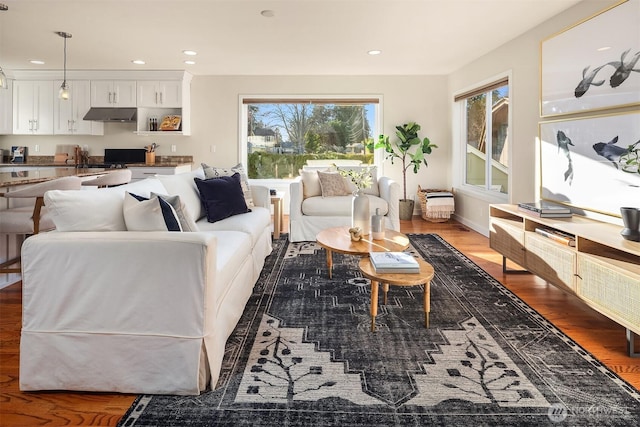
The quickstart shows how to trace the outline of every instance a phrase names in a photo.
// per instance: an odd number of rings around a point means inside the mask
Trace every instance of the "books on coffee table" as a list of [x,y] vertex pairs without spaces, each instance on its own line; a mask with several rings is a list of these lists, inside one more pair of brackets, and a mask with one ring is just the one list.
[[420,268],[418,262],[412,255],[404,252],[370,252],[370,261],[376,273],[420,273]]
[[555,218],[564,217],[571,217],[572,213],[568,207],[545,201],[521,203],[518,204],[518,209],[538,217],[550,217],[548,218],[557,217]]

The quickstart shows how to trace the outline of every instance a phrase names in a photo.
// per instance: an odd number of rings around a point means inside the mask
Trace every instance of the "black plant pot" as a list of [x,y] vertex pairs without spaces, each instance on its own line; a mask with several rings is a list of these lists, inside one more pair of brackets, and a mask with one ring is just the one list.
[[625,228],[621,231],[621,235],[622,235],[624,239],[632,241],[640,241],[640,209],[631,207],[621,207],[620,210],[624,225]]

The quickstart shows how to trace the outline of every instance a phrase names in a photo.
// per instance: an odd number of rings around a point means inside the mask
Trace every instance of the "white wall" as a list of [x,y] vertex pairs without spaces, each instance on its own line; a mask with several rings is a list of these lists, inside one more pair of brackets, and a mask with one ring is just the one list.
[[[512,110],[512,126],[509,131],[512,144],[510,203],[536,200],[540,184],[536,182],[537,156],[536,139],[538,135],[539,109],[539,47],[542,40],[606,8],[616,2],[599,0],[586,0],[558,15],[519,37],[449,75],[447,102],[451,103],[454,95],[496,75],[511,71],[511,81],[510,106]],[[470,227],[488,236],[488,222],[489,204],[497,201],[479,197],[476,193],[457,188],[456,205],[456,217]],[[459,169],[453,172],[459,174]]]
[[[442,106],[446,101],[446,77],[442,76],[290,76],[282,77],[264,76],[260,77],[242,76],[216,77],[195,77],[192,84],[193,116],[193,138],[203,142],[204,146],[193,146],[193,152],[197,158],[212,164],[234,164],[239,161],[237,148],[238,132],[239,95],[271,94],[276,95],[330,95],[345,94],[349,95],[368,94],[383,95],[383,121],[385,134],[394,135],[396,125],[412,120],[422,125],[421,137],[427,136],[440,147],[429,159],[430,167],[422,169],[418,175],[411,174],[407,193],[414,195],[418,185],[448,185],[449,128],[447,111]],[[401,181],[400,167],[385,162],[385,174]],[[216,145],[216,153],[211,153],[207,144]]]

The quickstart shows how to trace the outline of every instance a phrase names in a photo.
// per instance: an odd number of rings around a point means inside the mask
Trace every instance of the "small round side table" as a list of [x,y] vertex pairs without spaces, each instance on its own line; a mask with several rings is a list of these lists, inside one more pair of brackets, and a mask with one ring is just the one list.
[[387,304],[387,293],[390,285],[399,286],[416,286],[424,283],[424,300],[425,328],[429,328],[430,298],[430,282],[434,275],[434,270],[432,265],[421,259],[417,259],[420,266],[420,273],[376,273],[375,269],[372,264],[369,257],[363,257],[359,263],[359,268],[363,276],[371,280],[371,331],[375,332],[375,319],[377,315],[378,303],[378,294],[379,284],[382,284],[384,293],[383,300],[383,304]]

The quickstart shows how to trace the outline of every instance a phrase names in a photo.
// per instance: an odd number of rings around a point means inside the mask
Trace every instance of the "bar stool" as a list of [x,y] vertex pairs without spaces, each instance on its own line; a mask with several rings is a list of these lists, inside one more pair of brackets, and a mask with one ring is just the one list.
[[127,169],[121,169],[119,170],[111,171],[103,175],[93,179],[89,180],[82,181],[82,186],[96,186],[100,188],[112,187],[128,183],[131,181],[132,176],[132,172]]
[[[4,193],[0,193],[0,196],[8,199],[35,199],[34,206],[27,206],[11,208],[0,211],[0,234],[24,235],[27,236],[37,234],[42,231],[48,231],[56,228],[50,217],[46,215],[46,207],[44,207],[44,193],[50,190],[80,190],[81,186],[81,178],[74,176],[55,179],[35,184],[27,187]],[[20,262],[20,256],[18,256],[0,263],[0,274],[5,273],[20,273],[20,267],[9,267]]]

